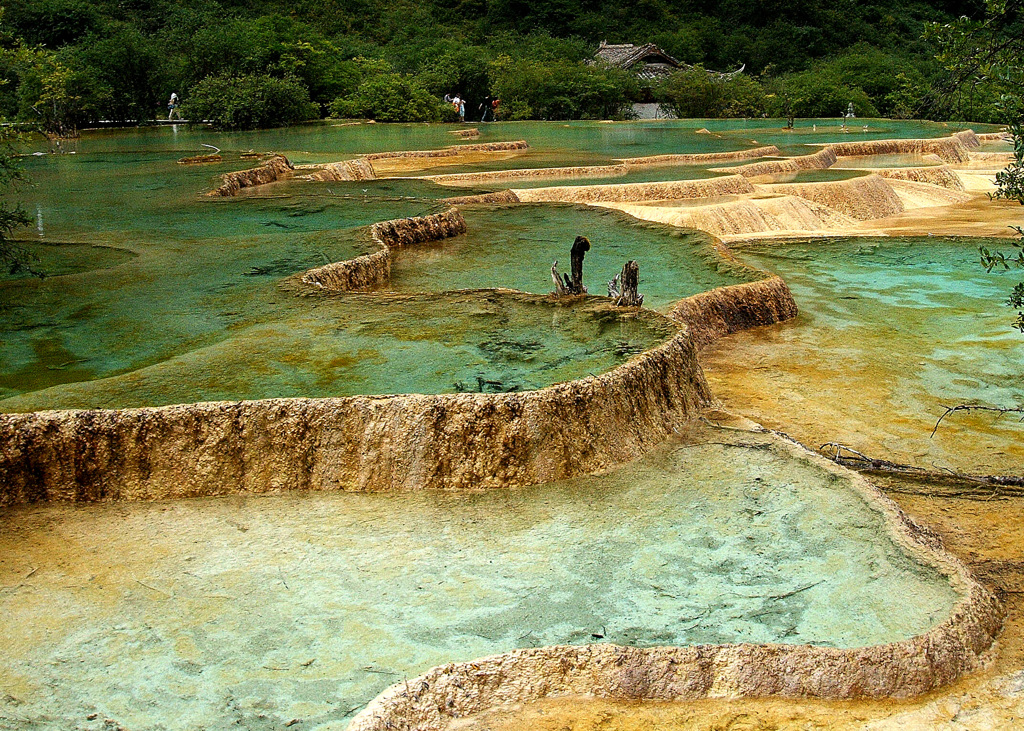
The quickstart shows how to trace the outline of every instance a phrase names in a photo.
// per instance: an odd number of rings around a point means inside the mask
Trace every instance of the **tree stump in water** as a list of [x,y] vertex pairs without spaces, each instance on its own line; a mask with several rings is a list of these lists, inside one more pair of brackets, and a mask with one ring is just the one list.
[[551,270],[552,276],[556,289],[555,295],[579,295],[587,293],[587,289],[583,284],[583,264],[586,252],[590,250],[590,242],[585,236],[577,236],[570,251],[571,261],[570,267],[571,275],[565,274],[559,275],[557,268],[557,259],[553,264]]
[[638,293],[638,285],[639,269],[637,261],[629,259],[623,267],[622,272],[616,275],[608,285],[609,297],[613,297],[616,306],[642,306],[644,296]]

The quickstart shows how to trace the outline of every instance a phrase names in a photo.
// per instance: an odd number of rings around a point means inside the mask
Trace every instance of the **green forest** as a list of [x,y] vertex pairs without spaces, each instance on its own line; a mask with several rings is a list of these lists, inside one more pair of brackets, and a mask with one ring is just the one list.
[[[893,0],[889,2],[740,0],[712,3],[699,0],[308,0],[8,0],[0,18],[0,118],[30,123],[56,136],[102,121],[128,125],[167,116],[169,94],[178,93],[184,118],[209,120],[224,128],[266,127],[322,117],[371,118],[380,121],[453,121],[454,110],[442,100],[447,93],[467,98],[467,119],[479,120],[478,105],[488,94],[502,99],[499,119],[569,119],[624,118],[637,100],[660,101],[680,116],[839,116],[853,101],[857,115],[998,121],[996,81],[969,85],[956,94],[934,94],[945,73],[936,58],[935,32],[961,15],[982,17],[985,3],[942,0]],[[661,82],[639,82],[632,73],[590,62],[599,43],[654,43],[692,68]],[[729,82],[709,75],[703,69],[728,71],[743,65],[747,71]]]

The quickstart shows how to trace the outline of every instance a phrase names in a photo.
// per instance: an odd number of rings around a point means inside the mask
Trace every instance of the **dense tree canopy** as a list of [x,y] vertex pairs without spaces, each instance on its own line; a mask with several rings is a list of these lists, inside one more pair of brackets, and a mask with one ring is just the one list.
[[[927,23],[947,24],[964,14],[976,20],[984,17],[983,1],[919,0],[861,1],[845,0],[730,0],[714,3],[697,0],[58,0],[6,0],[0,43],[0,117],[38,122],[53,134],[66,134],[85,123],[142,121],[167,112],[165,102],[173,90],[187,103],[195,88],[216,105],[213,90],[238,97],[239,86],[227,80],[272,78],[304,88],[317,113],[377,115],[383,120],[436,119],[442,111],[426,95],[464,94],[471,110],[488,93],[502,97],[506,116],[539,118],[615,117],[635,99],[659,96],[683,113],[730,114],[777,113],[784,102],[801,114],[838,114],[853,100],[863,114],[912,114],[922,106],[943,69],[935,60],[935,40],[923,36]],[[681,61],[723,71],[747,64],[744,88],[687,90],[678,82],[662,91],[642,87],[623,74],[588,63],[599,41],[657,43]],[[973,89],[973,107],[939,109],[944,116],[971,113],[979,122],[995,118],[994,91],[982,84]],[[265,111],[241,116],[268,124]]]

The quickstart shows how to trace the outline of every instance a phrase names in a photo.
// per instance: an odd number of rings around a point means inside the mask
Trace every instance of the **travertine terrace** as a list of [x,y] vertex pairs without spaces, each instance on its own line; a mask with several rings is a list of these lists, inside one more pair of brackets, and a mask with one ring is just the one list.
[[[459,490],[530,485],[612,469],[647,453],[703,416],[716,403],[697,358],[700,351],[726,335],[795,318],[798,306],[782,277],[741,265],[725,242],[759,238],[882,232],[926,209],[936,216],[981,199],[978,180],[1005,159],[973,150],[995,138],[966,131],[941,139],[832,142],[813,153],[787,157],[773,144],[738,151],[617,158],[608,164],[439,173],[417,179],[450,188],[625,177],[650,168],[702,166],[717,177],[657,181],[512,187],[443,199],[449,207],[436,213],[379,221],[360,230],[371,253],[326,263],[282,279],[280,290],[288,297],[327,298],[387,287],[394,262],[409,248],[427,243],[440,249],[468,230],[463,211],[469,207],[573,204],[616,209],[638,219],[705,231],[715,236],[713,256],[745,273],[747,281],[679,299],[660,314],[639,308],[617,308],[605,299],[562,298],[491,289],[487,295],[551,309],[586,305],[603,321],[647,320],[674,333],[664,341],[604,373],[524,392],[415,394],[192,403],[165,407],[0,414],[0,507],[55,501],[154,500],[298,490],[392,491],[432,489]],[[899,549],[947,579],[960,598],[951,613],[924,634],[889,644],[849,649],[807,645],[737,644],[636,648],[611,645],[552,646],[518,650],[479,660],[442,665],[389,688],[356,717],[350,730],[445,729],[451,721],[502,704],[525,703],[557,695],[659,700],[728,697],[902,698],[935,690],[980,666],[1004,619],[1001,604],[928,529],[919,526],[868,482],[779,436],[765,436],[766,444],[848,483],[881,516]],[[274,183],[372,181],[446,166],[511,158],[531,149],[525,140],[454,145],[435,150],[371,153],[336,162],[298,165],[277,154],[255,168],[226,174],[209,196],[229,197]],[[872,155],[911,155],[919,165],[870,167]],[[828,179],[800,176],[842,171],[852,174]]]
[[[943,551],[934,536],[907,518],[898,507],[862,478],[855,478],[856,489],[888,516],[899,544],[946,572],[964,596],[950,617],[928,633],[900,643],[849,650],[795,645],[738,645],[640,649],[614,646],[552,647],[516,651],[507,654],[434,668],[421,676],[395,685],[376,699],[349,726],[360,731],[397,728],[431,731],[448,728],[453,720],[478,713],[494,706],[520,704],[560,695],[637,700],[688,700],[711,697],[869,698],[914,696],[935,689],[978,667],[1001,626],[1003,611],[997,599],[968,573],[959,561]],[[806,453],[802,448],[789,444],[798,458],[811,459],[839,475],[836,467]]]

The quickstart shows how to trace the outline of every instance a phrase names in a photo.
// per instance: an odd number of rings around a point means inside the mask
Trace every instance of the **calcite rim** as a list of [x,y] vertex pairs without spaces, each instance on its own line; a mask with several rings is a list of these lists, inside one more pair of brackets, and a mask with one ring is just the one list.
[[554,646],[515,650],[467,662],[447,663],[388,688],[353,719],[347,731],[442,730],[453,720],[504,705],[527,703],[551,696],[584,696],[630,700],[688,700],[717,697],[763,697],[841,699],[866,698],[908,698],[938,688],[981,666],[1002,626],[1005,611],[999,599],[973,577],[965,565],[943,548],[939,537],[916,523],[866,478],[834,463],[777,433],[774,442],[796,459],[807,461],[844,480],[881,514],[891,537],[905,553],[942,573],[961,596],[945,620],[923,634],[892,643],[845,649],[808,645],[738,643],[734,644],[639,648],[612,645]]

